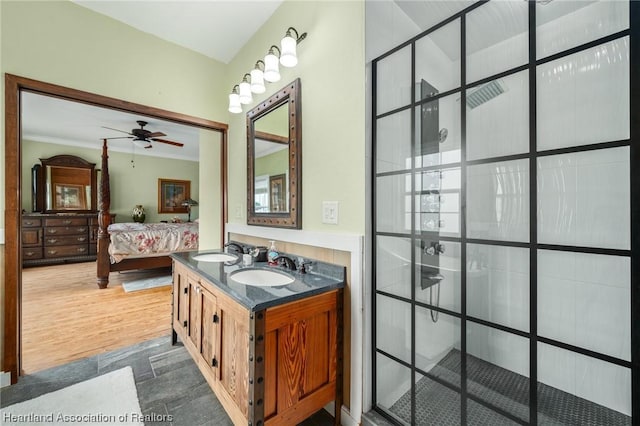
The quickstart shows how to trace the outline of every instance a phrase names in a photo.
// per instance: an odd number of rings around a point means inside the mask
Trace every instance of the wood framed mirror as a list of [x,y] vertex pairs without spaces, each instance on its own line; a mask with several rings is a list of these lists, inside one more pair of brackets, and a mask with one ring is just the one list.
[[79,157],[71,155],[59,155],[50,158],[42,159],[40,167],[34,167],[33,174],[34,204],[34,211],[46,213],[77,212],[92,212],[97,210],[97,172],[95,168],[95,163],[91,163]]
[[296,79],[247,113],[247,164],[248,168],[247,197],[247,224],[254,225],[301,229],[301,219],[301,179],[302,175],[301,164],[301,139],[302,134],[301,115],[301,86],[300,79]]

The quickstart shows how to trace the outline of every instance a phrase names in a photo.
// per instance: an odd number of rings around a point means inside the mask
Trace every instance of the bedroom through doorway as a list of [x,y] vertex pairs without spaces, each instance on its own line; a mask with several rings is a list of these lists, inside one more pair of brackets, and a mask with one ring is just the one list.
[[[6,219],[4,325],[4,371],[11,371],[12,383],[17,382],[18,376],[154,338],[170,331],[170,286],[125,293],[122,289],[121,282],[152,276],[157,271],[111,273],[109,288],[102,290],[96,285],[96,261],[22,267],[23,251],[21,214],[32,212],[31,167],[17,161],[13,164],[7,160],[5,196],[7,211]],[[198,220],[207,231],[207,245],[223,237],[226,218],[226,125],[207,120],[105,97],[15,76],[6,75],[7,100],[5,121],[7,125],[6,158],[24,158],[25,150],[44,148],[38,159],[69,152],[90,157],[93,149],[97,160],[86,159],[99,165],[101,138],[115,137],[114,132],[105,135],[109,123],[98,127],[99,136],[77,140],[58,131],[47,141],[28,128],[30,118],[24,97],[35,93],[66,103],[101,109],[112,115],[116,113],[149,119],[160,125],[166,121],[174,130],[178,125],[197,136],[200,149],[207,153],[208,169],[215,170],[221,188],[207,188],[207,193],[201,193],[196,181],[190,198],[201,201],[192,218]],[[141,149],[131,150],[131,138],[109,141],[110,160],[120,156],[122,161],[109,165],[112,187],[111,213],[116,213],[116,222],[131,222],[131,209],[136,206],[114,200],[114,191],[131,190],[131,178],[122,178],[127,168],[138,169],[139,177],[148,176],[150,159]],[[81,127],[87,123],[71,123],[69,119],[57,120],[61,127]],[[170,221],[174,218],[147,213],[148,221]],[[47,353],[48,361],[32,357],[35,352]],[[164,167],[159,173],[170,173],[165,178],[179,178],[171,175],[171,168]],[[156,210],[155,200],[148,205],[148,212]],[[18,117],[17,126],[10,126],[12,116]],[[220,162],[211,168],[211,157]],[[36,108],[35,112],[42,114],[47,112]],[[118,149],[118,143],[124,145],[125,149]],[[199,169],[197,179],[203,175]]]

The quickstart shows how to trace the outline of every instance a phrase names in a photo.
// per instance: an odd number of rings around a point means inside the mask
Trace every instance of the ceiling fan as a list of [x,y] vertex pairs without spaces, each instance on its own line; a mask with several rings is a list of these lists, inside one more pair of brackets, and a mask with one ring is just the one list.
[[140,128],[135,128],[128,132],[104,126],[102,126],[103,128],[117,131],[131,135],[126,137],[121,137],[105,138],[108,139],[117,139],[126,138],[133,139],[133,143],[139,146],[147,149],[152,147],[152,142],[158,142],[181,147],[185,145],[182,143],[164,139],[159,139],[159,137],[166,136],[163,132],[152,132],[143,128],[148,124],[146,121],[138,120],[137,122]]

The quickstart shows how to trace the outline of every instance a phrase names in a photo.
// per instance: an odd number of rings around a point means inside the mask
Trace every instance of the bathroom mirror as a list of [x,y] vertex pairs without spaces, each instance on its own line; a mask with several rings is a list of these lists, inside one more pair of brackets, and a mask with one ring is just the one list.
[[34,210],[46,213],[75,212],[82,212],[95,211],[97,206],[96,175],[95,163],[90,163],[79,157],[71,155],[59,155],[50,158],[42,159],[40,167],[34,167]]
[[300,80],[296,79],[247,113],[247,161],[248,169],[247,212],[247,224],[268,226],[301,229],[301,123]]

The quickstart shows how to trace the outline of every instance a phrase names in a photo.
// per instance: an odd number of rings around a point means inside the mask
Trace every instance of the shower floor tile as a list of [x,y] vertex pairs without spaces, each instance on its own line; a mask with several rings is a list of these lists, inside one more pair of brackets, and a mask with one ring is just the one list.
[[[526,423],[529,417],[529,379],[523,376],[480,359],[471,355],[467,355],[468,393],[477,397],[511,414]],[[538,382],[538,416],[539,424],[548,425],[631,425],[631,418],[618,412]],[[424,376],[416,384],[416,425],[459,425],[460,397],[458,393]],[[474,425],[508,425],[516,423],[472,400],[468,400],[467,409],[468,423]],[[461,372],[461,353],[454,348],[432,369],[430,373],[447,382],[458,385]],[[411,395],[409,390],[389,408],[390,412],[406,421],[410,421]]]

